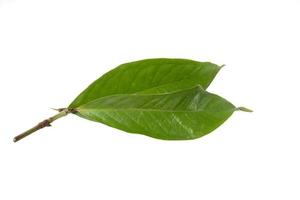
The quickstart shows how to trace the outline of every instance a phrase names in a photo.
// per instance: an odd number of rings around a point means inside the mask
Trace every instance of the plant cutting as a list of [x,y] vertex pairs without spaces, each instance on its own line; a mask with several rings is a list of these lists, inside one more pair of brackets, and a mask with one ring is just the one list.
[[118,129],[131,133],[136,133],[146,135],[154,138],[168,140],[184,140],[195,139],[205,135],[213,131],[228,119],[234,111],[240,110],[250,112],[252,111],[243,107],[236,107],[224,98],[206,91],[207,88],[222,67],[209,62],[201,62],[185,59],[177,59],[160,58],[156,59],[147,59],[123,64],[105,74],[95,81],[81,93],[75,99],[68,107],[57,109],[57,114],[39,123],[35,126],[27,131],[15,137],[14,143],[38,130],[51,125],[52,122],[60,118],[69,114],[74,114],[80,117],[93,121],[99,122]]

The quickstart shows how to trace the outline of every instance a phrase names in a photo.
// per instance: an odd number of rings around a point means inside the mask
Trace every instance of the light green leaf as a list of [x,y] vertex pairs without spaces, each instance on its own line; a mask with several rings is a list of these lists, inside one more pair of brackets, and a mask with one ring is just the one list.
[[184,59],[174,59],[160,58],[158,59],[149,59],[132,62],[121,65],[105,74],[94,82],[77,97],[69,106],[69,108],[76,108],[87,103],[102,97],[119,94],[131,94],[136,93],[153,94],[178,91],[192,87],[196,85],[200,85],[205,89],[206,89],[219,71],[220,67],[212,63],[206,62],[200,62]]
[[192,88],[171,93],[161,94],[126,94],[103,97],[80,106],[77,109],[77,115],[84,118],[109,125],[109,126],[132,133],[138,133],[159,139],[172,140],[182,140],[198,138],[212,131],[222,124],[237,108],[226,100],[214,94],[209,93],[203,90],[201,86],[197,86]]

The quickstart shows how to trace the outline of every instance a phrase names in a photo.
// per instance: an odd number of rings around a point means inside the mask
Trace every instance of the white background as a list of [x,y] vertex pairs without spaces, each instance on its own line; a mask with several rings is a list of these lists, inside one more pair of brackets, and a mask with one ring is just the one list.
[[[1,93],[0,138],[0,199],[7,200],[28,199],[32,200],[75,199],[132,199],[192,199],[218,200],[263,199],[300,199],[300,164],[299,160],[300,144],[299,113],[300,21],[300,4],[298,0],[247,1],[181,0],[110,0],[104,1],[50,0],[0,0],[0,89]],[[71,115],[54,123],[52,128],[46,128],[18,143],[13,143],[12,138],[41,120],[54,114],[50,107],[65,107],[91,82],[107,71],[124,62],[153,57],[172,57],[186,58],[226,65],[218,75],[208,90],[226,98],[236,105],[252,108],[254,113],[236,112],[225,124],[209,135],[193,141],[162,141],[139,135],[128,134],[118,130]]]

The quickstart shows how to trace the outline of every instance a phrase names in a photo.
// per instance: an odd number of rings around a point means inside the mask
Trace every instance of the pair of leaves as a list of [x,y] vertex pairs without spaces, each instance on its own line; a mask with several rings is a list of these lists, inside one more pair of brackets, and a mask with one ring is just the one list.
[[93,121],[100,122],[115,128],[132,133],[138,133],[159,139],[174,140],[181,140],[198,138],[212,131],[222,124],[237,108],[226,100],[219,96],[210,93],[205,90],[210,84],[220,69],[221,67],[209,62],[200,62],[184,59],[170,59],[162,58],[160,59],[149,59],[128,63],[121,65],[107,73],[94,82],[75,99],[68,107],[69,110],[76,110],[75,114],[79,116]]

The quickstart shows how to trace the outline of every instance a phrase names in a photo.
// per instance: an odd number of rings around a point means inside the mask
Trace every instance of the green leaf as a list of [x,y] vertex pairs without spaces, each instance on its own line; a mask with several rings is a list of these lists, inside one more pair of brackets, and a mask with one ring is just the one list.
[[220,67],[212,63],[206,62],[200,62],[184,59],[173,59],[162,58],[158,59],[149,59],[132,62],[121,65],[105,74],[94,82],[77,97],[69,106],[69,108],[76,108],[82,105],[102,97],[119,94],[131,94],[136,93],[153,94],[171,92],[189,88],[199,84],[205,89],[206,89],[219,71]]
[[192,88],[171,93],[161,94],[125,94],[103,97],[85,104],[77,108],[77,115],[81,117],[108,125],[112,127],[132,133],[138,133],[159,139],[172,140],[185,140],[198,138],[212,131],[222,124],[237,108],[226,100],[214,94],[209,93],[203,90],[201,86],[197,86]]

